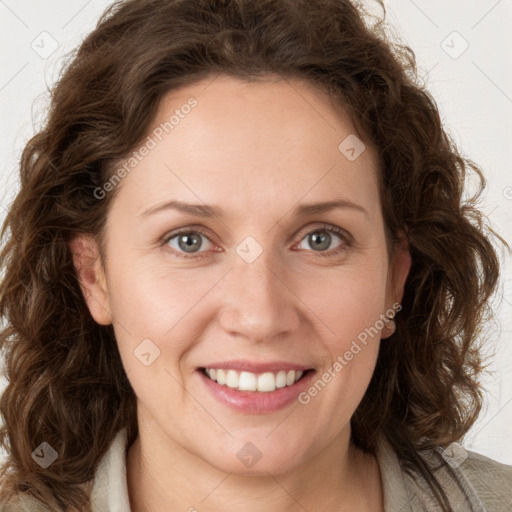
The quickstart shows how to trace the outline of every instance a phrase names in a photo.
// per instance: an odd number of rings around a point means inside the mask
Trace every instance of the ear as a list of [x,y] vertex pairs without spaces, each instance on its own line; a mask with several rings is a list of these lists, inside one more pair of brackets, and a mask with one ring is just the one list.
[[96,240],[92,235],[86,234],[76,235],[70,242],[69,245],[73,258],[73,262],[79,279],[79,283],[90,312],[95,321],[99,324],[104,325],[108,325],[112,323],[106,278],[100,256],[98,244]]
[[390,308],[395,302],[400,303],[403,297],[405,283],[409,273],[412,262],[406,235],[402,233],[398,242],[395,247],[392,259],[390,263],[390,268],[386,297],[386,307]]

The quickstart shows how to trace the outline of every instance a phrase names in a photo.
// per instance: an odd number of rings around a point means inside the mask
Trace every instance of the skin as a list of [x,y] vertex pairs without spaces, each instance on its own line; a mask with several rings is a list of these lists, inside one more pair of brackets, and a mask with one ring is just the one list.
[[[350,440],[350,419],[365,393],[375,367],[382,330],[306,406],[296,402],[282,410],[261,415],[236,412],[210,396],[195,369],[210,362],[240,358],[255,361],[285,360],[314,367],[320,377],[366,328],[373,325],[396,302],[400,302],[411,259],[403,243],[389,260],[379,194],[377,155],[370,145],[352,162],[337,147],[355,129],[346,113],[312,85],[296,79],[250,83],[221,75],[169,93],[162,102],[150,132],[193,96],[199,103],[121,182],[107,220],[105,266],[101,264],[95,239],[85,234],[74,239],[71,246],[90,313],[99,324],[113,324],[124,367],[137,397],[139,434],[127,453],[127,475],[132,511],[195,510],[294,511],[298,510],[383,511],[382,482],[375,458],[358,450]],[[200,218],[169,209],[145,217],[140,212],[169,199],[223,207],[226,217]],[[367,213],[348,207],[300,218],[291,214],[296,205],[341,198],[359,204]],[[167,243],[158,241],[180,228],[202,228],[207,232],[195,253],[187,253],[178,245],[178,237]],[[353,237],[350,244],[333,232],[328,247],[316,251],[310,235],[324,223],[344,229]],[[147,367],[133,354],[137,346],[148,337],[160,349],[160,356]],[[250,264],[236,253],[236,248],[248,235],[254,238],[264,251]],[[242,465],[236,454],[249,441],[263,453],[261,459],[250,469]]]

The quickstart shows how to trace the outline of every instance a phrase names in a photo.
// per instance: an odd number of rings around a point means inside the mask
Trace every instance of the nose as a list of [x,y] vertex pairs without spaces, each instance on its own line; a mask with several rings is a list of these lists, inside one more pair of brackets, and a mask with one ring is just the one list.
[[298,328],[300,317],[299,310],[301,302],[291,283],[290,272],[286,270],[285,265],[273,258],[270,250],[265,250],[253,261],[248,260],[236,254],[233,260],[233,267],[223,281],[218,290],[220,294],[219,301],[220,310],[219,315],[221,326],[230,335],[241,338],[246,338],[254,343],[271,343],[290,335]]

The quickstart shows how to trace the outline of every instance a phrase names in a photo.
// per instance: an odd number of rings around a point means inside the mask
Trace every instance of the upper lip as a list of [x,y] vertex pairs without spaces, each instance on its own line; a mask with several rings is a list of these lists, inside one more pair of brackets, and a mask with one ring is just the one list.
[[292,363],[287,361],[279,361],[259,362],[237,359],[238,360],[233,360],[210,363],[199,368],[232,370],[243,371],[254,373],[277,372],[283,370],[287,371],[294,370],[298,371],[300,370],[304,371],[313,368],[309,366],[296,363]]

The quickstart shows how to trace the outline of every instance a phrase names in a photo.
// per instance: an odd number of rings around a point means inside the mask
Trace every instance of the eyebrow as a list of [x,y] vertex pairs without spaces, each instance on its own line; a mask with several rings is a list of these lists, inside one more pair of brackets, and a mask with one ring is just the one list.
[[[224,210],[218,206],[202,204],[193,204],[175,200],[171,200],[151,207],[143,211],[139,216],[148,216],[165,210],[172,209],[195,216],[204,218],[219,217],[224,217]],[[298,205],[293,211],[293,215],[300,217],[305,217],[310,215],[323,213],[335,209],[349,208],[361,212],[367,217],[369,217],[368,212],[360,205],[344,199]]]

